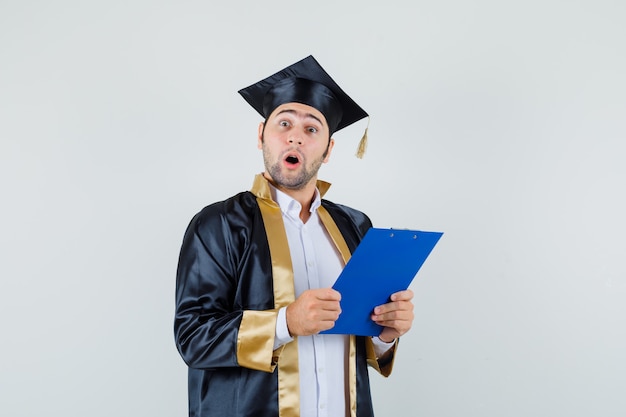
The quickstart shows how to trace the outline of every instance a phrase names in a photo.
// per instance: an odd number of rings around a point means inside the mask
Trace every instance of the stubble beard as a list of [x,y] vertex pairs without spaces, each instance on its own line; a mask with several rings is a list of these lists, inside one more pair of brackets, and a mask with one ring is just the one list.
[[282,156],[273,162],[271,156],[263,144],[263,153],[264,163],[266,171],[277,185],[286,188],[286,189],[297,190],[303,189],[317,174],[323,162],[325,155],[314,161],[310,167],[307,167],[306,160],[305,158],[301,162],[300,170],[296,172],[291,172],[295,175],[286,175],[281,168],[282,168]]

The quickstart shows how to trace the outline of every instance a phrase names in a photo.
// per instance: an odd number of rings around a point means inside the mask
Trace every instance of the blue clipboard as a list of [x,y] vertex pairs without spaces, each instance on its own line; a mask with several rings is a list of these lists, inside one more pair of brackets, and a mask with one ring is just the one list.
[[443,233],[397,229],[370,228],[332,287],[341,293],[341,313],[333,328],[322,332],[328,334],[351,334],[365,336],[378,336],[382,330],[382,326],[377,325],[370,317],[374,307],[388,302],[391,294],[407,289],[423,264],[439,240]]

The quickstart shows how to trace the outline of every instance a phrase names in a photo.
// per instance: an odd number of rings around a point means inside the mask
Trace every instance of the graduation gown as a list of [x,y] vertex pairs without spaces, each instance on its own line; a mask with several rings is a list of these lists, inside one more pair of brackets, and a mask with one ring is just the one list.
[[[279,309],[295,300],[291,260],[280,208],[271,198],[270,187],[263,175],[258,174],[251,190],[206,207],[193,218],[186,231],[181,249],[176,282],[176,306],[174,330],[177,348],[188,367],[189,415],[194,417],[219,416],[270,416],[293,417],[299,415],[299,391],[297,339],[273,351],[276,321]],[[350,416],[367,417],[373,415],[367,368],[368,364],[386,377],[391,371],[395,347],[382,358],[376,361],[370,337],[350,336],[349,395]],[[346,262],[372,223],[365,214],[353,209],[324,200],[317,213]],[[330,184],[318,181],[318,188],[323,196]]]

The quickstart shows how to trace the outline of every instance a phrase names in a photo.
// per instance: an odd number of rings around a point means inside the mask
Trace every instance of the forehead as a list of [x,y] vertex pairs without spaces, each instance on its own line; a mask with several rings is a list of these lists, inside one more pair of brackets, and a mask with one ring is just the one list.
[[324,126],[327,126],[327,122],[324,116],[320,111],[313,107],[305,104],[294,102],[282,104],[275,109],[268,118],[269,119],[276,117],[280,114],[292,114],[298,117],[303,118],[311,118],[319,120]]

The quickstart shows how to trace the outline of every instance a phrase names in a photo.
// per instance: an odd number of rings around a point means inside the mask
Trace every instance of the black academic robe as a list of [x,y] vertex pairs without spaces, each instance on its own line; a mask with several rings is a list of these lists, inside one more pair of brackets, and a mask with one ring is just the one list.
[[[179,260],[176,287],[175,337],[177,348],[189,368],[189,415],[195,417],[280,416],[299,416],[299,389],[308,389],[299,385],[297,367],[297,339],[274,351],[273,344],[278,309],[294,300],[293,275],[288,247],[280,210],[271,197],[269,185],[262,175],[257,175],[252,191],[238,194],[226,200],[206,207],[193,218],[185,234]],[[367,368],[368,364],[386,376],[390,373],[393,360],[393,350],[382,362],[374,357],[370,338],[351,336],[351,367],[349,404],[351,416],[366,417],[373,415]],[[323,199],[318,212],[334,241],[347,260],[371,225],[370,220],[361,212]],[[318,187],[323,195],[330,184],[318,182]]]

